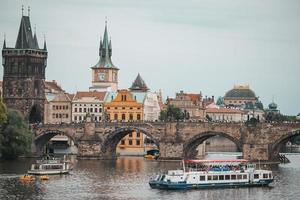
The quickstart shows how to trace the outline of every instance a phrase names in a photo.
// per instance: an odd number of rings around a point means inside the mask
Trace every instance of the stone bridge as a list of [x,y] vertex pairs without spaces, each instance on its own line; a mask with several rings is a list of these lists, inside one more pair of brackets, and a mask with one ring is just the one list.
[[279,124],[259,123],[255,125],[242,123],[223,123],[201,122],[107,122],[95,123],[91,122],[82,124],[42,125],[35,128],[36,137],[34,142],[35,146],[34,152],[40,154],[43,148],[50,139],[59,133],[67,136],[73,140],[78,149],[78,157],[105,159],[111,159],[116,157],[116,146],[122,138],[133,131],[137,131],[143,133],[151,138],[160,150],[161,159],[172,159],[193,158],[195,154],[197,146],[207,139],[214,136],[219,135],[229,139],[235,143],[237,147],[243,154],[244,158],[252,161],[259,160],[276,160],[281,146],[293,137],[300,135],[300,123],[283,123]]

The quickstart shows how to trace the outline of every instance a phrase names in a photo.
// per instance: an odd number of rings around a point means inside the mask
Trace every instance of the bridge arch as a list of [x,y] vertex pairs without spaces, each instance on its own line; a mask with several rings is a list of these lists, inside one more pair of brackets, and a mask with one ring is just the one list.
[[236,138],[232,137],[230,134],[223,132],[211,131],[208,131],[197,134],[185,142],[183,146],[183,157],[191,159],[191,158],[195,158],[196,156],[197,151],[196,150],[198,146],[206,140],[212,137],[217,136],[221,136],[228,139],[234,143],[235,143],[238,150],[238,151],[242,152],[242,142]]
[[135,131],[138,132],[142,133],[151,138],[156,146],[159,148],[159,139],[154,136],[149,130],[145,128],[135,127],[125,127],[121,128],[118,128],[118,129],[111,132],[106,132],[107,136],[103,143],[102,147],[101,148],[102,152],[107,156],[105,157],[110,157],[112,158],[117,156],[116,151],[117,146],[120,141],[127,135]]
[[271,148],[272,156],[273,158],[277,158],[278,154],[279,154],[280,150],[284,144],[285,144],[290,140],[295,137],[300,135],[300,129],[298,129],[293,131],[286,133],[288,134],[285,134],[278,139],[274,142]]
[[37,136],[35,137],[34,142],[37,154],[41,154],[43,153],[43,149],[46,144],[50,141],[50,139],[57,135],[64,135],[71,139],[74,143],[75,146],[77,146],[77,142],[75,138],[67,132],[66,132],[56,129],[54,130],[48,129],[44,131],[43,131]]

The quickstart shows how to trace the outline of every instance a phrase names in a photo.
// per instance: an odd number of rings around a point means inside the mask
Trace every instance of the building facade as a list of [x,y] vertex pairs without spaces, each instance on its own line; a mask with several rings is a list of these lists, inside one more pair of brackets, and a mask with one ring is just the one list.
[[[138,102],[141,96],[133,95],[129,90],[124,89],[119,91],[116,93],[112,92],[107,95],[105,102],[105,107],[104,105],[106,115],[108,120],[113,121],[136,121],[143,120],[144,113],[143,112],[143,104]],[[144,134],[138,131],[134,131],[129,134],[122,139],[117,146],[117,153],[121,155],[144,155]]]
[[108,40],[107,25],[106,23],[103,39],[104,40],[100,39],[99,58],[99,59],[98,63],[94,66],[92,68],[92,86],[90,87],[90,91],[111,91],[116,92],[118,89],[118,73],[119,69],[113,64],[111,59],[112,53],[112,45],[110,40]]
[[106,95],[106,92],[100,92],[95,91],[91,92],[77,92],[73,98],[72,101],[72,122],[73,122],[77,123],[86,121],[86,119],[87,115],[91,116],[91,119],[96,122],[99,122],[103,120],[103,117],[104,99]]
[[44,89],[45,71],[47,63],[47,54],[46,42],[44,41],[44,48],[39,48],[37,37],[35,31],[33,36],[29,16],[22,16],[16,43],[15,47],[7,47],[5,39],[4,42],[2,52],[2,63],[4,68],[3,79],[3,96],[4,102],[8,108],[16,109],[20,111],[30,123],[36,123],[43,122],[44,107],[45,99]]
[[204,120],[206,115],[205,114],[205,108],[203,105],[202,99],[202,95],[201,93],[199,94],[185,93],[182,91],[178,92],[180,93],[176,93],[176,97],[174,98],[168,98],[167,101],[167,105],[172,105],[177,107],[181,109],[181,110],[185,115],[187,119],[196,120]]
[[4,82],[0,81],[0,98],[2,98],[3,88],[2,89],[3,85],[2,87],[3,83]]
[[239,110],[241,109],[225,108],[207,108],[206,110],[206,114],[209,116],[212,121],[221,122],[244,122],[247,117],[247,111]]

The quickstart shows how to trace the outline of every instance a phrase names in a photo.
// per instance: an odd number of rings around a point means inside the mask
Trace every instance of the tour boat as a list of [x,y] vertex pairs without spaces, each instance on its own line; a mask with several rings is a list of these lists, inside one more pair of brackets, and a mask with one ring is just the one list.
[[49,159],[37,160],[35,164],[32,164],[31,168],[32,169],[28,171],[28,174],[37,175],[47,175],[64,174],[68,174],[71,169],[71,165],[69,161],[58,159],[52,158],[54,159]]
[[266,186],[272,182],[273,178],[272,171],[268,170],[255,169],[255,164],[249,164],[247,160],[241,159],[235,160],[188,160],[182,161],[183,165],[183,170],[170,170],[165,174],[160,174],[155,177],[150,179],[149,184],[151,188],[162,189],[181,189],[204,188],[213,188],[236,187],[264,186]]

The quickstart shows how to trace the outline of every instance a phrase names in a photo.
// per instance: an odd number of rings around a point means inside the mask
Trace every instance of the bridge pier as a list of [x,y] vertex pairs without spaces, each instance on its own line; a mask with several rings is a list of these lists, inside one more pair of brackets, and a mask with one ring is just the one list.
[[159,144],[160,150],[160,159],[163,160],[179,160],[183,158],[183,144],[181,143],[166,142],[162,142]]
[[243,144],[243,158],[252,161],[270,161],[271,159],[269,152],[269,145],[267,144]]

